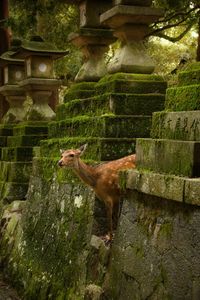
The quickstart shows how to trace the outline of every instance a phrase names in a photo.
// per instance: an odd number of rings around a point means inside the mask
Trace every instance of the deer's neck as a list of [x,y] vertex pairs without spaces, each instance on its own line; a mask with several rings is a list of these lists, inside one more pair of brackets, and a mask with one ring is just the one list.
[[96,184],[96,173],[95,169],[88,165],[83,162],[79,159],[79,161],[78,159],[74,168],[74,171],[81,180],[88,185],[92,187],[94,187]]

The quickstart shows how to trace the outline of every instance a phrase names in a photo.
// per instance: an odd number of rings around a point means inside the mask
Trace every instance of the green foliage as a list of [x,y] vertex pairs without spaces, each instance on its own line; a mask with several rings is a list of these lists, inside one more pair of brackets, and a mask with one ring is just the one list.
[[67,37],[69,33],[75,31],[78,27],[78,12],[75,6],[68,5],[62,1],[42,0],[32,1],[25,0],[21,1],[17,0],[10,0],[10,16],[8,24],[11,28],[14,37],[19,37],[22,39],[28,39],[32,35],[40,35],[45,40],[54,44],[60,49],[70,49],[70,54],[66,58],[56,61],[55,66],[55,72],[58,77],[74,77],[78,71],[81,63],[80,51],[79,51],[69,43]]

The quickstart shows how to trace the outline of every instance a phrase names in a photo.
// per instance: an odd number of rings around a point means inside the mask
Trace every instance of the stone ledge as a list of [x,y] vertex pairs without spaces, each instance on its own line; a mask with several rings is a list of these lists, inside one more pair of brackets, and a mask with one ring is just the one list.
[[126,184],[126,189],[136,190],[139,192],[150,195],[170,200],[176,201],[193,205],[197,205],[200,206],[200,178],[190,178],[177,176],[144,171],[133,170],[130,170],[123,172],[122,176],[125,176]]

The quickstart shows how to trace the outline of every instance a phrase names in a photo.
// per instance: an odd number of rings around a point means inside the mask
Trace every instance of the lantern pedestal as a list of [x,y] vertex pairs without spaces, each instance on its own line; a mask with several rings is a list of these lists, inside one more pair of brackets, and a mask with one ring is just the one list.
[[86,81],[97,81],[107,73],[107,70],[104,58],[104,53],[108,50],[108,46],[116,40],[112,35],[112,31],[105,29],[101,29],[81,28],[78,33],[71,33],[69,36],[69,41],[78,47],[82,51],[84,59],[84,63],[75,78],[75,82]]
[[117,5],[100,16],[100,23],[107,25],[114,30],[114,34],[121,42],[121,47],[116,53],[114,57],[111,61],[108,67],[108,72],[111,73],[119,72],[134,73],[142,73],[151,74],[154,70],[154,64],[153,62],[146,52],[144,44],[144,39],[148,32],[148,25],[157,20],[164,12],[160,9],[153,8],[146,6],[133,6],[136,1],[132,1],[133,4],[129,3],[129,5]]
[[26,112],[24,106],[24,102],[26,98],[24,90],[16,85],[5,85],[1,87],[0,88],[0,93],[5,96],[7,101],[9,104],[9,108],[7,112],[4,116],[2,120],[2,123],[7,124],[13,123],[15,124],[20,122],[24,120]]
[[52,94],[53,91],[57,90],[61,83],[61,81],[60,80],[52,79],[32,78],[28,78],[30,79],[26,79],[20,83],[20,86],[24,88],[27,92],[27,95],[31,97],[32,101],[33,102],[28,111],[25,118],[28,121],[49,121],[54,119],[55,117],[55,113],[49,105],[50,98]]

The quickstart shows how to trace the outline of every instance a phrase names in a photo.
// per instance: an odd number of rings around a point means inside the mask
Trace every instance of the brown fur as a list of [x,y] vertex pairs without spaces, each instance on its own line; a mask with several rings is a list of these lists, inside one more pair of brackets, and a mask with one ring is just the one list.
[[90,166],[84,163],[80,158],[80,157],[86,149],[86,145],[84,145],[79,149],[73,149],[62,151],[61,159],[58,161],[59,166],[72,168],[79,178],[93,189],[97,197],[105,203],[109,224],[110,233],[109,234],[110,238],[112,238],[113,226],[112,218],[114,208],[119,207],[119,202],[121,194],[119,183],[119,171],[128,169],[135,168],[135,162],[136,158],[135,154],[130,155],[116,160],[101,164],[95,167]]

